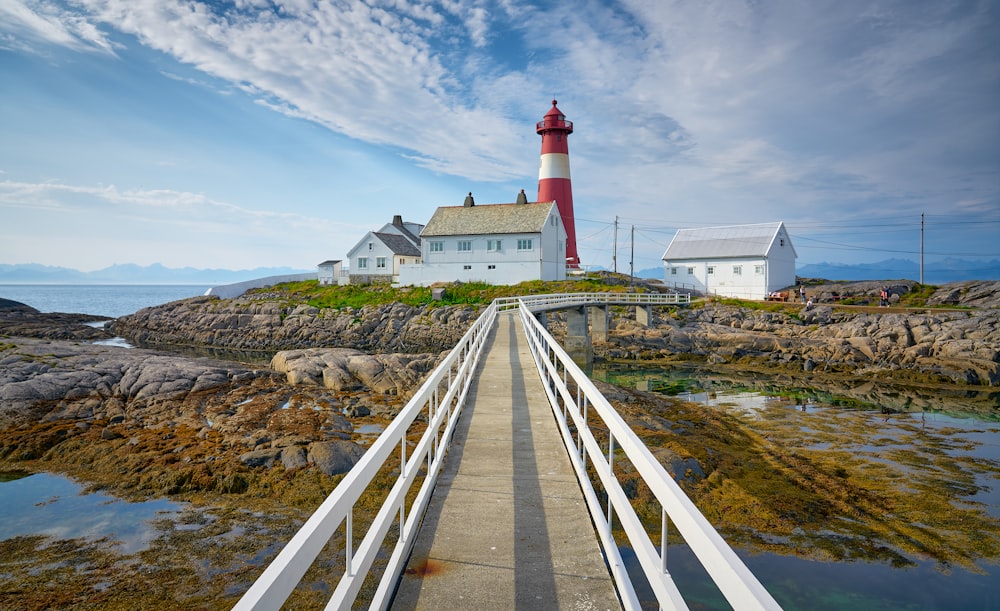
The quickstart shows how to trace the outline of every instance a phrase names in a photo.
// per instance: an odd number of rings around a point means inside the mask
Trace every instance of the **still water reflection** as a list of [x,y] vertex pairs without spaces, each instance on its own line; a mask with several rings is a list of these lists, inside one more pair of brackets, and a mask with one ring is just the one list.
[[[822,451],[833,433],[833,445],[876,460],[890,460],[894,452],[927,451],[952,458],[977,473],[969,494],[955,498],[957,503],[980,507],[985,514],[1000,521],[1000,410],[995,392],[939,392],[863,384],[853,388],[811,387],[760,377],[742,379],[703,371],[646,369],[623,366],[597,368],[592,377],[621,386],[660,393],[738,415],[745,424],[782,422],[788,429],[800,431],[793,447]],[[792,550],[786,555],[735,550],[784,609],[1000,609],[1000,568],[995,559],[977,560],[972,567],[948,566],[927,558],[911,557],[912,565],[903,567],[857,558],[837,561],[808,558],[809,550]],[[668,569],[691,608],[728,610],[729,606],[686,544],[675,544],[668,549]],[[642,581],[630,550],[622,550],[633,577]],[[648,586],[639,595],[655,608]],[[851,430],[850,439],[836,438],[836,431]],[[818,420],[828,427],[823,435],[813,428]],[[922,441],[935,444],[933,449],[913,447]],[[910,465],[892,465],[905,472]],[[914,483],[927,474],[914,474]]]
[[164,500],[156,500],[134,503],[101,493],[83,494],[81,485],[66,477],[47,473],[39,473],[15,479],[0,478],[0,496],[3,500],[3,518],[0,522],[0,541],[26,535],[49,536],[56,540],[83,538],[90,540],[108,539],[115,542],[117,551],[124,554],[132,554],[146,549],[160,534],[152,524],[152,520],[177,517],[184,508],[185,504]]

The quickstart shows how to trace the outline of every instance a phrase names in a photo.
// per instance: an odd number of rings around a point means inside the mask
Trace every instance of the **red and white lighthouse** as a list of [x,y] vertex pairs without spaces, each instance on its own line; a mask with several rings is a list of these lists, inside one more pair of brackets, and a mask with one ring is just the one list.
[[552,100],[552,107],[536,125],[536,131],[542,138],[537,201],[541,202],[556,201],[567,235],[566,251],[567,263],[572,266],[579,266],[579,258],[577,252],[568,148],[568,135],[573,132],[573,125],[556,106],[558,100]]

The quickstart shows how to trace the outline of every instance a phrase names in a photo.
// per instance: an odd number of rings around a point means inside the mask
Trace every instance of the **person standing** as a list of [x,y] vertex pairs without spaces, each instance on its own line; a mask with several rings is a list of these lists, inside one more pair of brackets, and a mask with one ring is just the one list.
[[806,295],[806,289],[804,285],[805,284],[801,285],[800,286],[800,295],[802,303],[806,303],[807,300]]

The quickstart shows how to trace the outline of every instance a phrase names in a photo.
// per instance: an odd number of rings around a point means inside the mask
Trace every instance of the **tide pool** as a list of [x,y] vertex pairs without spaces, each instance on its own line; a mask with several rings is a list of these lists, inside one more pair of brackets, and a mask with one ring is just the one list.
[[0,496],[3,500],[4,519],[0,521],[0,541],[20,536],[38,535],[51,537],[56,540],[83,538],[90,540],[107,539],[116,543],[116,551],[123,554],[132,554],[146,549],[160,534],[153,524],[154,520],[176,518],[185,509],[185,504],[160,499],[133,503],[102,493],[84,493],[81,485],[70,478],[48,473],[40,473],[6,481],[0,480]]

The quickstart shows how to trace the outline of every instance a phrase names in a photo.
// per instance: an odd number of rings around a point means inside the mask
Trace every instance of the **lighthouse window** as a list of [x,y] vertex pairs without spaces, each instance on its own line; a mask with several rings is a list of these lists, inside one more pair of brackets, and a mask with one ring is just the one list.
[[472,241],[463,240],[458,242],[458,246],[457,250],[460,252],[472,252]]
[[517,249],[520,251],[528,251],[532,250],[532,239],[517,239]]
[[487,252],[499,252],[501,249],[501,240],[487,240]]
[[377,257],[376,260],[376,268],[379,269],[386,269],[386,257]]
[[429,242],[429,252],[444,252],[444,243],[441,241],[433,241]]

